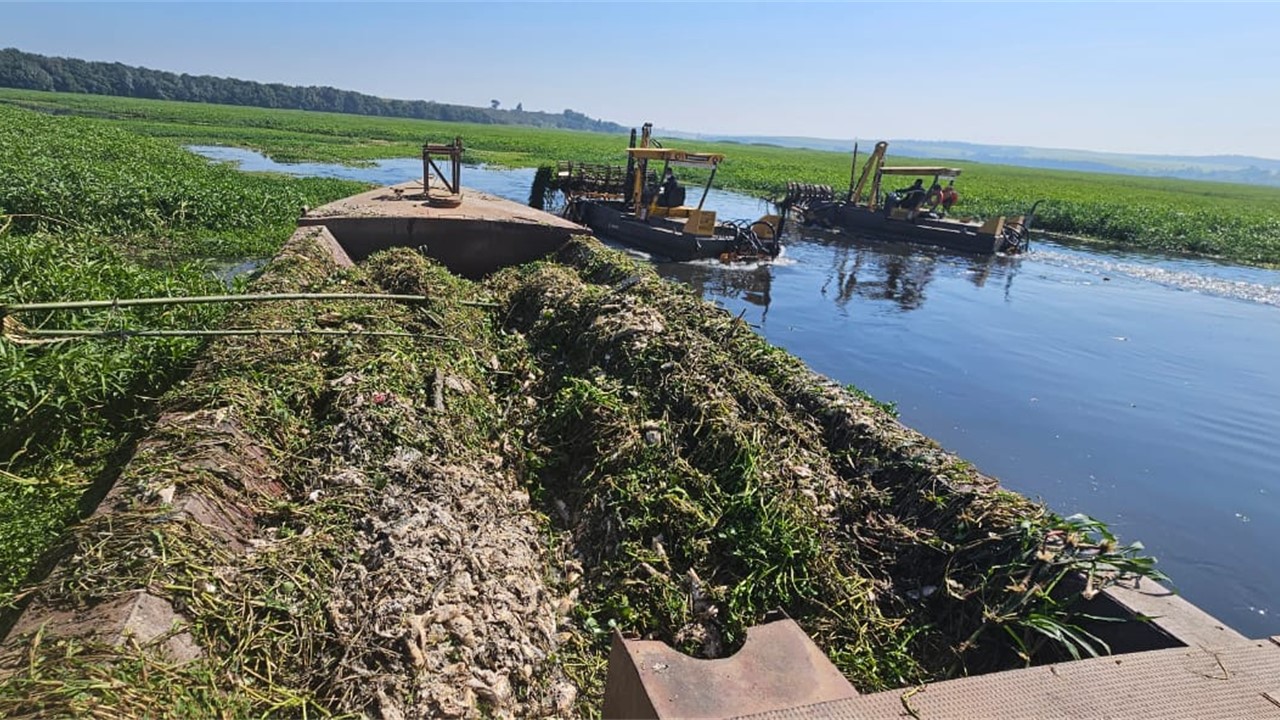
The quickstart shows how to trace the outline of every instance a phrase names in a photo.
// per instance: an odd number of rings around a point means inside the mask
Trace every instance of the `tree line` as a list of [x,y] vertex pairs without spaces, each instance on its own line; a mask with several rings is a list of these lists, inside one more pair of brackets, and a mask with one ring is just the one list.
[[569,109],[557,114],[538,111],[525,111],[520,104],[515,110],[499,109],[496,101],[488,108],[448,104],[421,100],[394,100],[323,86],[297,86],[201,75],[180,74],[121,64],[40,55],[9,48],[0,51],[0,87],[246,106],[331,112],[364,115],[489,124],[507,124],[613,133],[625,132],[625,128],[616,123],[595,119]]

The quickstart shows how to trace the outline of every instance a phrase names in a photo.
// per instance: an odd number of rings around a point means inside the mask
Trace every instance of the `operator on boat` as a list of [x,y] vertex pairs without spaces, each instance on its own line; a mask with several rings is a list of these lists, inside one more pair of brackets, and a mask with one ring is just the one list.
[[926,195],[922,179],[917,178],[914,183],[910,187],[894,191],[902,197],[898,205],[910,211],[914,211],[924,202]]
[[941,201],[943,209],[944,216],[958,200],[958,194],[954,187],[954,180],[951,180],[941,192]]
[[935,180],[929,188],[925,199],[924,204],[930,213],[934,213],[942,201],[942,186]]
[[915,178],[915,182],[911,183],[911,187],[905,187],[900,190],[895,190],[902,198],[900,204],[902,208],[911,209],[917,208],[924,199],[924,183],[923,179]]
[[684,197],[684,193],[672,170],[668,168],[662,184],[660,193],[658,199],[658,205],[664,207],[676,207],[683,204]]
[[636,214],[639,219],[644,220],[647,218],[650,204],[654,202],[659,193],[659,189],[656,175],[653,171],[649,171],[646,176],[644,184],[642,188],[640,206],[636,209]]

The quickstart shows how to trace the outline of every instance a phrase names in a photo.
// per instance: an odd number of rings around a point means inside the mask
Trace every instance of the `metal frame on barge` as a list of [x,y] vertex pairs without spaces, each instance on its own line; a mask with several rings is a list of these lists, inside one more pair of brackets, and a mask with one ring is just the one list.
[[[501,268],[538,260],[564,245],[574,235],[587,233],[587,228],[557,216],[493,195],[461,186],[463,143],[459,136],[450,143],[423,145],[423,180],[377,188],[306,211],[298,221],[299,226],[325,226],[338,244],[336,250],[356,263],[377,252],[393,247],[416,247],[457,274],[473,279],[482,277]],[[448,159],[448,164],[440,167],[435,158]]]

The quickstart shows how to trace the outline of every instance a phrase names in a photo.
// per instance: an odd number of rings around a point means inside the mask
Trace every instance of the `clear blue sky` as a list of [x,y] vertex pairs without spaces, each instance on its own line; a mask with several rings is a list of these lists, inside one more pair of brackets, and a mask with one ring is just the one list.
[[1280,4],[1100,3],[750,4],[276,4],[0,4],[0,44],[32,52],[120,62],[165,70],[295,84],[331,85],[381,96],[480,105],[497,98],[507,107],[560,111],[566,108],[630,125],[652,120],[658,127],[708,133],[948,140],[1162,154],[1238,153],[1280,158]]

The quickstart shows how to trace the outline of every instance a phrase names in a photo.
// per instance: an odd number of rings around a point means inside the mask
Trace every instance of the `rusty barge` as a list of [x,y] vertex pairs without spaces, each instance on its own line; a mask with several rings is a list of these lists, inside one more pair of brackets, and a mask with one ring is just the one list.
[[[503,267],[534,261],[554,251],[574,235],[591,232],[581,224],[506,199],[460,186],[462,143],[457,138],[452,144],[425,145],[423,151],[423,182],[414,181],[378,188],[306,211],[298,221],[300,227],[326,227],[345,256],[355,263],[391,247],[415,247],[461,276],[474,280]],[[435,161],[448,159],[447,171]]]

